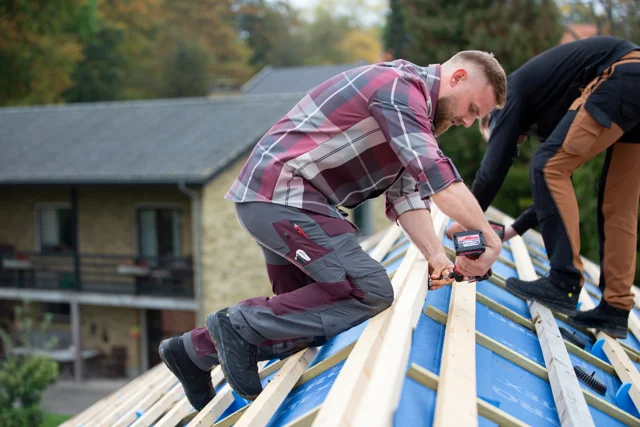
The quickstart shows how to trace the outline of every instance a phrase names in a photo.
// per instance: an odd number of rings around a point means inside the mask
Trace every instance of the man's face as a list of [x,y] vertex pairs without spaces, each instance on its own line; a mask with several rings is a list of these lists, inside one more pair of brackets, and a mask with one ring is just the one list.
[[482,78],[469,79],[466,70],[458,69],[448,81],[441,82],[442,88],[436,107],[434,119],[435,135],[440,135],[453,125],[469,127],[473,124],[475,120],[491,112],[496,106],[495,98],[492,87]]

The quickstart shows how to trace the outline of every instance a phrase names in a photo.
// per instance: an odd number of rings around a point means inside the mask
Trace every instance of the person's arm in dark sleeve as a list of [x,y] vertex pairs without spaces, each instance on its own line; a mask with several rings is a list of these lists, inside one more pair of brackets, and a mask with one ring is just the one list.
[[492,120],[490,138],[480,168],[476,174],[472,187],[472,191],[484,212],[489,207],[500,189],[517,152],[518,137],[522,134],[520,125],[523,112],[522,102],[518,96],[514,94],[508,98],[504,109],[495,113],[496,117]]
[[512,226],[516,233],[521,236],[530,229],[534,228],[538,225],[538,221],[535,210],[534,205],[531,205],[515,220]]

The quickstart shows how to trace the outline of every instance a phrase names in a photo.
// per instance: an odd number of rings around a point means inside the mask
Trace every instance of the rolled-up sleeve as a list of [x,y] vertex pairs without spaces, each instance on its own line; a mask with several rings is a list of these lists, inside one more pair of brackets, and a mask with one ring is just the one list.
[[441,152],[433,133],[427,105],[432,102],[425,84],[420,78],[399,77],[380,88],[369,98],[369,107],[372,114],[393,150],[407,171],[387,192],[387,216],[394,221],[402,213],[412,209],[423,209],[428,208],[427,198],[444,189],[454,182],[463,181],[452,161]]
[[417,182],[406,170],[385,193],[385,211],[386,215],[391,221],[395,222],[400,215],[408,210],[425,209],[430,210],[429,200],[421,197],[420,193],[417,189]]

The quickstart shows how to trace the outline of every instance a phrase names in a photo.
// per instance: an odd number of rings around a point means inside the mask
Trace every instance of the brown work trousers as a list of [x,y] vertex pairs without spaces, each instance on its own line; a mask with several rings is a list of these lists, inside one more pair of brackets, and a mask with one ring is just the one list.
[[640,51],[633,51],[609,67],[586,87],[549,138],[538,150],[531,161],[531,181],[535,208],[551,264],[550,276],[552,281],[569,286],[583,286],[583,267],[580,255],[580,236],[578,204],[571,179],[575,169],[607,149],[606,157],[600,180],[598,199],[598,228],[601,272],[600,283],[605,299],[610,305],[628,310],[634,305],[631,291],[636,265],[638,203],[640,196]]

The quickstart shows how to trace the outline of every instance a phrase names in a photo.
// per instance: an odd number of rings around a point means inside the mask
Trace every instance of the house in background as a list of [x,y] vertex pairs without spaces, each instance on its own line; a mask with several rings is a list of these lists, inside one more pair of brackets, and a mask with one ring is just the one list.
[[564,32],[559,44],[563,44],[582,39],[593,37],[598,35],[598,27],[593,24],[572,24],[566,27],[566,31]]
[[160,340],[202,325],[206,313],[252,295],[269,292],[261,254],[254,242],[238,226],[232,204],[223,198],[256,141],[297,102],[299,95],[267,96],[247,95],[221,98],[125,102],[0,109],[0,243],[0,325],[11,325],[12,307],[26,298],[37,311],[54,313],[53,331],[60,339],[59,348],[51,355],[63,365],[75,366],[74,376],[82,378],[82,359],[89,363],[102,353],[106,371],[135,375],[158,362],[157,348]]

